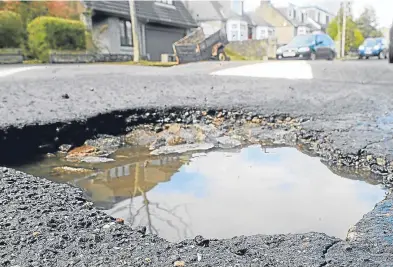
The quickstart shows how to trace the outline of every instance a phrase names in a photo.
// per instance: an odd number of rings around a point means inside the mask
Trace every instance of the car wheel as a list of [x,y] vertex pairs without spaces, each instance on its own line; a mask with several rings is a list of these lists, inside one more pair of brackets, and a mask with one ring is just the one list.
[[313,51],[310,56],[310,60],[316,60],[316,55]]
[[367,56],[364,58],[369,59],[369,57]]
[[359,56],[358,59],[361,60],[363,59],[363,56]]
[[382,51],[381,51],[378,56],[378,59],[384,59],[385,57],[385,53]]
[[219,61],[226,61],[226,57],[225,52],[221,51],[220,50],[218,57]]

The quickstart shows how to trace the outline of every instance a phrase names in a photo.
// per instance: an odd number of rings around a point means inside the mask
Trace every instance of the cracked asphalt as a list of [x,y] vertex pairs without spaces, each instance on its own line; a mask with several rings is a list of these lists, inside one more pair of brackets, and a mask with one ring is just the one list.
[[[159,108],[182,107],[225,109],[240,109],[265,115],[288,114],[293,117],[308,117],[312,119],[301,124],[304,130],[325,133],[342,154],[357,154],[360,150],[389,162],[393,160],[393,141],[391,133],[393,126],[393,66],[382,60],[358,61],[309,62],[314,78],[310,80],[292,80],[265,78],[210,76],[211,72],[247,64],[235,62],[211,62],[191,64],[169,68],[158,68],[114,65],[54,65],[31,69],[0,77],[0,128],[3,132],[12,127],[23,127],[27,125],[44,125],[55,122],[79,121],[102,113],[140,108]],[[140,229],[131,229],[97,210],[83,199],[79,190],[65,185],[59,185],[6,168],[0,168],[0,202],[4,210],[0,216],[0,266],[174,266],[175,262],[183,262],[188,266],[393,266],[393,198],[390,194],[350,230],[346,241],[318,233],[310,233],[291,235],[240,237],[224,240],[211,240],[207,248],[192,239],[173,244],[154,236],[144,236]],[[4,70],[8,67],[0,67],[0,72]]]

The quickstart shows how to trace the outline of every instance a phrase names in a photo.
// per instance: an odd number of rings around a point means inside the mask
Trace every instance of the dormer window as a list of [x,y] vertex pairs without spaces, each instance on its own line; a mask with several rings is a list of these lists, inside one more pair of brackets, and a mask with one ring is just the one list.
[[155,0],[155,2],[169,5],[174,5],[173,0]]

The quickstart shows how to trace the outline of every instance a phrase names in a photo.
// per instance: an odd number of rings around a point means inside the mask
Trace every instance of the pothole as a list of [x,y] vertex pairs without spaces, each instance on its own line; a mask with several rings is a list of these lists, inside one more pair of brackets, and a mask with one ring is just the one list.
[[71,149],[65,144],[57,154],[50,154],[39,162],[15,167],[19,170],[60,183],[69,183],[83,189],[88,197],[99,207],[115,218],[122,218],[133,227],[146,226],[148,232],[154,233],[171,241],[176,241],[201,235],[208,238],[228,238],[241,235],[322,232],[344,239],[349,228],[357,222],[385,196],[385,192],[377,182],[363,179],[358,175],[354,174],[348,179],[334,173],[316,157],[311,157],[294,148],[286,147],[273,147],[272,144],[282,144],[291,131],[277,131],[269,130],[270,142],[263,141],[249,128],[236,131],[220,131],[213,127],[201,126],[184,127],[177,125],[170,125],[158,132],[139,128],[125,137],[102,137],[96,140],[88,140],[83,146]]

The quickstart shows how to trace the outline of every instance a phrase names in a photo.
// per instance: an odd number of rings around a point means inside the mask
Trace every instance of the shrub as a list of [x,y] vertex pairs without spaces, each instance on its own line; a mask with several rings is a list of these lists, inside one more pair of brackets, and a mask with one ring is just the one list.
[[20,16],[16,13],[9,11],[0,11],[0,48],[19,48],[23,42],[24,30],[22,21]]
[[35,58],[45,62],[49,62],[49,54],[51,50],[86,50],[85,27],[82,22],[58,18],[52,17],[38,17],[28,24],[28,33],[29,47],[32,54]]

